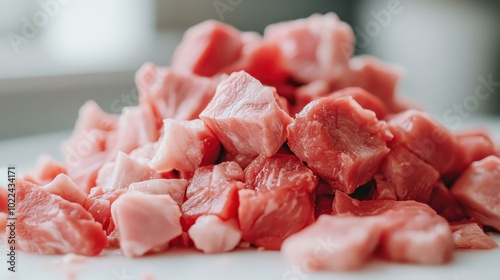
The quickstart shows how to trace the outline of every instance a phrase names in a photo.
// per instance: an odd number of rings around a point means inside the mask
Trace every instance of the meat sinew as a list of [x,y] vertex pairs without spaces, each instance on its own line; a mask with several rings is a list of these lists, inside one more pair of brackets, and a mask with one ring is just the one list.
[[290,148],[299,158],[307,163],[308,167],[330,184],[332,188],[351,193],[359,186],[369,181],[374,176],[385,157],[390,152],[385,142],[392,139],[392,135],[388,129],[386,123],[378,120],[373,112],[362,108],[352,97],[336,97],[332,96],[316,100],[307,105],[296,117],[294,121],[288,127],[288,144]]

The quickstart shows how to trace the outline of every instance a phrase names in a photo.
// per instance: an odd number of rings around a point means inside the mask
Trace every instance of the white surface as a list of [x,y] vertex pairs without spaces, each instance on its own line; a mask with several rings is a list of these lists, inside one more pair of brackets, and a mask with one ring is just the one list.
[[[452,263],[442,266],[427,266],[396,264],[375,260],[359,271],[348,273],[316,273],[296,272],[286,262],[279,252],[261,252],[253,250],[243,250],[217,255],[206,255],[190,250],[172,250],[162,254],[135,259],[124,258],[118,250],[107,250],[100,257],[85,258],[83,262],[71,264],[63,263],[63,256],[40,256],[18,253],[18,273],[7,272],[6,262],[2,261],[0,267],[0,279],[51,279],[101,279],[124,280],[155,279],[286,279],[292,280],[349,279],[419,280],[423,279],[450,280],[477,279],[500,279],[500,249],[484,251],[456,250]],[[37,153],[46,152],[58,157],[58,146],[62,139],[68,136],[69,131],[0,142],[0,166],[16,164],[20,172],[33,164]],[[473,124],[481,124],[495,132],[496,138],[500,137],[500,121],[496,119],[468,120]],[[0,181],[5,182],[5,169],[1,168]],[[1,255],[5,256],[5,243],[2,239]],[[492,236],[500,244],[500,235]]]

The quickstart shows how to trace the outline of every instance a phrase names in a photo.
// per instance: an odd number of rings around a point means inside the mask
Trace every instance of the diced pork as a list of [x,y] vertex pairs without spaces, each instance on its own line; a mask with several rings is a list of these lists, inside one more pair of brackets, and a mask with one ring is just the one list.
[[52,195],[42,188],[26,181],[17,181],[16,185],[17,189],[16,197],[17,201],[16,210],[17,221],[16,226],[16,248],[25,252],[39,254],[63,254],[72,253],[82,255],[98,255],[107,245],[106,235],[102,228],[101,224],[94,221],[91,214],[78,204],[67,201],[55,195]]
[[472,163],[453,185],[450,191],[453,195],[465,208],[470,215],[475,218],[483,224],[490,226],[500,231],[500,158],[493,156],[488,156],[482,160]]
[[121,152],[120,151],[115,162],[109,163],[102,167],[96,180],[98,186],[106,190],[126,189],[131,183],[160,178],[159,174],[147,166],[143,165],[132,159],[127,155]]
[[374,197],[376,199],[386,199],[409,200],[413,200],[425,203],[429,201],[433,188],[439,178],[439,173],[431,166],[423,161],[405,148],[400,146],[394,146],[382,164],[379,171],[375,177],[377,185]]
[[308,18],[268,25],[264,32],[264,40],[277,43],[280,47],[284,58],[283,62],[286,68],[292,75],[297,80],[304,83],[308,83],[320,79],[331,81],[335,81],[347,71],[349,60],[353,53],[354,37],[352,30],[349,25],[341,21],[334,13],[329,13],[325,15],[314,14]]
[[57,175],[62,174],[68,174],[68,168],[63,164],[58,162],[51,157],[47,155],[40,155],[37,159],[36,163],[34,168],[26,173],[24,177],[24,180],[31,182],[38,185],[43,185],[48,183],[52,181]]
[[271,89],[262,85],[259,81],[241,70],[232,74],[218,85],[215,96],[202,113],[200,117],[214,133],[228,152],[250,156],[256,156],[260,154],[271,156],[282,146],[286,139],[286,126],[292,121],[287,113],[280,108]]
[[178,204],[168,195],[154,195],[137,192],[130,192],[120,196],[113,204],[111,208],[112,217],[116,225],[120,242],[120,246],[124,255],[128,257],[138,257],[143,255],[148,252],[166,249],[170,241],[181,234],[182,230],[180,220],[181,214]]
[[244,188],[243,179],[243,172],[240,166],[233,162],[224,162],[217,165],[211,165],[198,168],[195,172],[190,184],[187,188],[186,193],[187,200],[182,204],[183,224],[187,229],[193,225],[198,217],[205,215],[216,215],[223,220],[228,220],[237,216],[238,202],[238,190]]
[[111,205],[115,202],[118,197],[127,192],[127,189],[120,189],[109,191],[105,191],[99,187],[94,187],[90,192],[85,202],[84,207],[87,211],[91,213],[95,220],[101,224],[103,228],[106,232],[108,236],[115,230],[115,225],[111,217]]
[[353,98],[349,97],[327,97],[316,100],[307,105],[296,117],[294,121],[288,127],[288,144],[290,148],[299,158],[307,163],[308,167],[324,179],[335,189],[339,189],[351,194],[357,187],[367,182],[374,176],[385,157],[390,151],[385,142],[392,139],[392,135],[388,129],[386,123],[378,120],[373,112],[362,108]]
[[453,233],[453,240],[455,248],[476,249],[490,249],[499,247],[499,245],[492,239],[484,233],[483,229],[479,227],[477,223],[469,222],[459,222],[451,224],[451,228]]
[[188,233],[196,248],[208,254],[220,253],[230,251],[238,245],[241,239],[241,232],[238,227],[236,220],[232,219],[225,221],[214,215],[203,215],[198,218],[193,226],[189,229]]
[[82,189],[77,186],[71,179],[71,178],[64,174],[60,174],[55,177],[53,181],[41,187],[45,190],[50,193],[58,196],[70,202],[73,202],[83,206],[87,198],[87,196]]
[[316,186],[317,180],[314,174],[295,156],[291,154],[277,154],[269,158],[262,155],[256,158],[245,170],[245,181],[249,189],[239,191],[240,204],[238,210],[238,215],[244,240],[263,248],[275,250],[279,250],[284,239],[290,235],[304,228],[312,222],[314,211],[312,199],[312,192]]
[[389,112],[385,104],[378,97],[367,91],[362,88],[356,87],[349,87],[344,89],[336,91],[332,93],[332,97],[350,96],[362,107],[369,110],[373,111],[378,119],[381,120],[385,119]]
[[444,174],[450,171],[456,161],[461,149],[454,135],[447,129],[443,126],[439,124],[427,113],[411,109],[394,116],[388,122],[389,127],[394,136],[394,141],[403,146],[429,164],[435,168],[440,174]]
[[166,194],[170,195],[173,200],[177,202],[179,206],[183,203],[186,191],[189,181],[184,179],[155,179],[151,180],[143,181],[133,183],[129,185],[128,189],[132,191],[139,191],[144,193],[153,194]]
[[193,172],[199,167],[204,165],[213,164],[219,156],[220,146],[220,142],[206,125],[199,119],[188,121],[178,121],[171,119],[164,119],[163,133],[159,143],[159,147],[149,166],[158,172],[168,172],[174,170],[188,172]]
[[214,80],[186,73],[181,73],[172,69],[157,67],[151,63],[146,63],[136,74],[136,82],[140,96],[140,105],[150,107],[156,117],[158,126],[161,126],[163,119],[168,118],[179,120],[189,120],[197,118],[199,114],[211,100],[215,92],[215,88],[219,80],[214,78]]
[[141,164],[145,165],[149,165],[151,160],[157,152],[157,151],[159,147],[159,141],[152,143],[147,143],[140,147],[139,147],[131,152],[130,152],[129,156],[133,159]]

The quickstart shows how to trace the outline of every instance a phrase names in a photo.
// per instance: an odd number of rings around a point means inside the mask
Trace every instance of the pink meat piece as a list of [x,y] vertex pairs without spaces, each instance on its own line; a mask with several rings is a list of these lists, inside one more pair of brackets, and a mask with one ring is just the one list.
[[433,188],[440,176],[438,172],[431,166],[423,161],[405,148],[400,146],[394,146],[382,164],[378,172],[375,176],[377,186],[373,199],[380,199],[414,200],[420,202],[427,203],[430,199]]
[[232,219],[225,221],[215,215],[203,215],[198,218],[193,226],[189,229],[188,233],[196,248],[208,254],[221,253],[233,250],[239,243],[241,239],[241,231],[239,230],[237,220]]
[[331,89],[328,81],[322,80],[316,80],[307,84],[297,87],[294,94],[295,104],[293,108],[293,112],[297,113],[301,111],[304,107],[312,101],[318,99],[322,97],[326,97],[330,92],[331,94]]
[[447,219],[448,221],[452,222],[464,219],[468,216],[466,214],[457,201],[446,187],[442,182],[438,182],[434,187],[429,202],[428,200],[428,205],[436,211],[440,215]]
[[168,172],[174,170],[188,172],[194,172],[198,167],[214,163],[219,156],[220,148],[220,142],[202,120],[198,119],[187,121],[178,121],[171,119],[164,119],[163,133],[159,143],[159,147],[149,166],[158,172]]
[[111,205],[115,202],[118,197],[127,192],[127,189],[121,189],[110,191],[105,191],[99,187],[94,187],[90,192],[85,202],[84,207],[87,211],[91,213],[95,220],[100,223],[108,236],[112,234],[115,229],[114,221],[111,218]]
[[481,227],[479,227],[477,223],[465,222],[459,222],[450,224],[453,234],[453,240],[455,248],[474,249],[491,249],[499,247],[499,246],[493,239],[486,235]]
[[193,225],[198,217],[205,215],[216,215],[223,220],[228,220],[237,216],[238,202],[238,190],[244,188],[243,179],[243,171],[239,165],[234,162],[224,162],[217,165],[211,165],[198,168],[195,172],[190,184],[187,188],[186,193],[187,200],[182,204],[183,222],[183,226],[187,229]]
[[16,181],[17,190],[16,197],[17,201],[16,210],[17,221],[16,226],[16,248],[24,252],[38,254],[63,254],[72,253],[82,255],[98,255],[107,245],[106,235],[102,228],[102,226],[93,219],[91,214],[78,204],[67,201],[55,195],[52,195],[42,188],[26,181]]
[[317,177],[297,157],[291,154],[277,154],[269,158],[263,155],[256,158],[245,170],[245,183],[249,189],[239,190],[239,202],[238,215],[244,240],[263,248],[274,250],[279,250],[284,239],[290,235],[301,230],[314,220],[314,208],[312,198],[312,193],[317,183]]
[[114,159],[113,156],[119,151],[123,152],[128,154],[135,149],[149,143],[156,142],[159,137],[159,133],[156,124],[155,118],[151,109],[145,106],[138,107],[127,107],[123,108],[122,113],[119,118],[118,128],[117,128],[116,133],[110,135],[106,144],[111,153],[110,161]]
[[286,68],[297,81],[307,83],[321,79],[330,81],[334,81],[340,78],[349,68],[348,62],[353,53],[354,39],[354,35],[349,25],[340,21],[338,17],[333,13],[329,13],[325,15],[314,14],[308,18],[268,25],[264,32],[264,40],[276,43],[280,46],[283,57],[283,62]]
[[152,143],[147,143],[133,150],[129,155],[130,157],[141,164],[145,165],[149,165],[149,164],[154,156],[156,154],[159,147],[159,141]]
[[445,174],[451,170],[461,151],[461,148],[453,134],[443,126],[439,124],[427,113],[411,109],[394,116],[388,121],[389,128],[394,135],[394,142],[406,148],[413,153],[432,166],[441,174]]
[[483,224],[490,226],[500,231],[500,158],[493,156],[489,156],[479,161],[472,163],[451,187],[451,193],[464,207],[471,216]]
[[248,156],[244,155],[236,154],[229,152],[224,148],[222,147],[221,149],[219,161],[222,162],[233,161],[239,164],[242,169],[246,168],[246,166],[252,162],[257,156]]
[[447,262],[451,259],[452,247],[453,249],[451,231],[447,221],[425,204],[413,201],[403,201],[381,200],[361,201],[351,198],[337,190],[332,211],[337,214],[345,213],[357,216],[373,216],[382,218],[383,229],[378,250],[378,253],[383,257],[393,261],[426,264],[439,264]]
[[287,113],[280,108],[273,92],[269,87],[263,86],[260,82],[241,70],[232,74],[218,85],[215,96],[202,113],[200,117],[214,133],[228,152],[249,156],[256,156],[260,154],[271,156],[282,146],[286,139],[286,126],[292,121]]
[[339,189],[352,194],[357,187],[367,182],[374,176],[385,157],[390,151],[385,142],[392,139],[392,135],[387,127],[386,123],[378,120],[373,112],[362,108],[351,96],[337,98],[333,97],[327,97],[316,100],[307,105],[296,117],[294,121],[288,127],[288,144],[290,148],[299,158],[307,163],[308,167],[324,179],[335,189]]
[[116,225],[121,249],[124,255],[128,257],[138,257],[152,251],[161,251],[167,248],[170,241],[182,233],[182,229],[180,221],[181,213],[180,209],[176,202],[168,195],[154,195],[137,192],[130,192],[120,196],[111,206],[112,217]]
[[62,174],[68,174],[68,168],[63,164],[58,162],[54,159],[48,155],[40,155],[37,160],[33,169],[29,171],[25,174],[23,179],[38,185],[43,185],[48,183],[52,181],[57,175]]
[[55,177],[53,181],[41,187],[42,188],[51,194],[59,196],[67,201],[76,203],[83,206],[87,198],[87,196],[80,187],[79,187],[73,182],[71,178],[64,174],[60,174]]
[[131,191],[138,191],[149,194],[166,194],[170,195],[173,200],[180,206],[184,201],[186,191],[189,181],[184,179],[152,179],[154,180],[149,180],[130,184],[128,188]]
[[241,32],[230,26],[223,23],[212,20],[208,20],[189,28],[185,33],[181,42],[177,47],[172,58],[172,68],[177,71],[186,72],[209,77],[219,73],[225,68],[238,61],[242,54],[242,50],[244,43],[244,39]]
[[494,145],[488,132],[483,129],[478,128],[474,129],[469,129],[460,131],[455,133],[457,141],[461,151],[451,171],[448,172],[447,177],[450,182],[455,179],[472,163],[481,160],[488,156],[495,154]]
[[383,229],[382,220],[378,217],[331,216],[327,215],[323,215],[312,225],[286,239],[282,246],[282,252],[290,263],[304,270],[321,270],[344,271],[357,269],[366,263],[374,253],[377,247]]
[[377,97],[386,105],[390,112],[396,113],[402,111],[402,109],[408,109],[395,98],[397,91],[397,85],[403,74],[403,70],[397,66],[386,63],[370,56],[359,56],[351,59],[349,63],[350,70],[344,75],[342,80],[339,81],[333,86],[339,89],[347,87],[360,87],[375,95]]
[[108,162],[100,169],[96,180],[97,186],[103,188],[103,190],[109,190],[126,189],[131,183],[160,178],[160,175],[146,165],[143,165],[134,160],[124,153],[120,152],[119,153],[115,162]]
[[334,97],[351,96],[354,100],[364,108],[370,110],[374,112],[379,120],[382,120],[386,118],[389,112],[385,104],[376,96],[367,91],[362,88],[356,87],[349,87],[344,89],[333,92],[330,96]]
[[96,187],[96,179],[99,171],[104,164],[107,160],[109,156],[107,152],[100,152],[84,158],[79,162],[77,166],[68,170],[68,175],[85,193],[89,193],[91,188]]
[[[157,120],[157,125],[161,127],[163,119],[168,118],[179,120],[187,120],[196,119],[201,112],[207,105],[214,95],[216,86],[220,80],[219,78],[211,79],[194,75],[187,73],[181,73],[174,69],[158,67],[151,63],[146,63],[137,72],[135,78],[139,93],[141,106],[149,106],[152,110]],[[188,57],[192,57],[191,53]]]

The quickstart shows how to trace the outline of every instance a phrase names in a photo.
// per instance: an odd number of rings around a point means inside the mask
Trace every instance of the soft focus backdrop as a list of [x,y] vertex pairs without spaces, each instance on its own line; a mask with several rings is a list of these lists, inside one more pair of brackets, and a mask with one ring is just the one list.
[[[0,0],[0,139],[71,129],[75,121],[77,109],[88,99],[94,99],[108,112],[118,113],[120,108],[111,104],[119,97],[119,107],[136,103],[136,92],[133,82],[134,72],[146,61],[168,66],[174,47],[178,44],[185,29],[206,19],[216,19],[231,24],[240,29],[262,31],[267,24],[332,11],[353,26],[357,38],[356,53],[372,54],[390,62],[402,65],[408,71],[400,86],[402,94],[419,103],[447,125],[446,117],[455,114],[454,108],[470,102],[466,118],[482,115],[500,115],[500,1],[491,0],[469,1],[464,0],[446,1],[379,0],[350,1],[298,0],[155,0],[39,0]],[[490,94],[489,98],[472,107],[477,87],[486,88]],[[387,6],[396,1],[401,7],[399,14],[390,14]],[[225,6],[224,12],[215,8]]]

